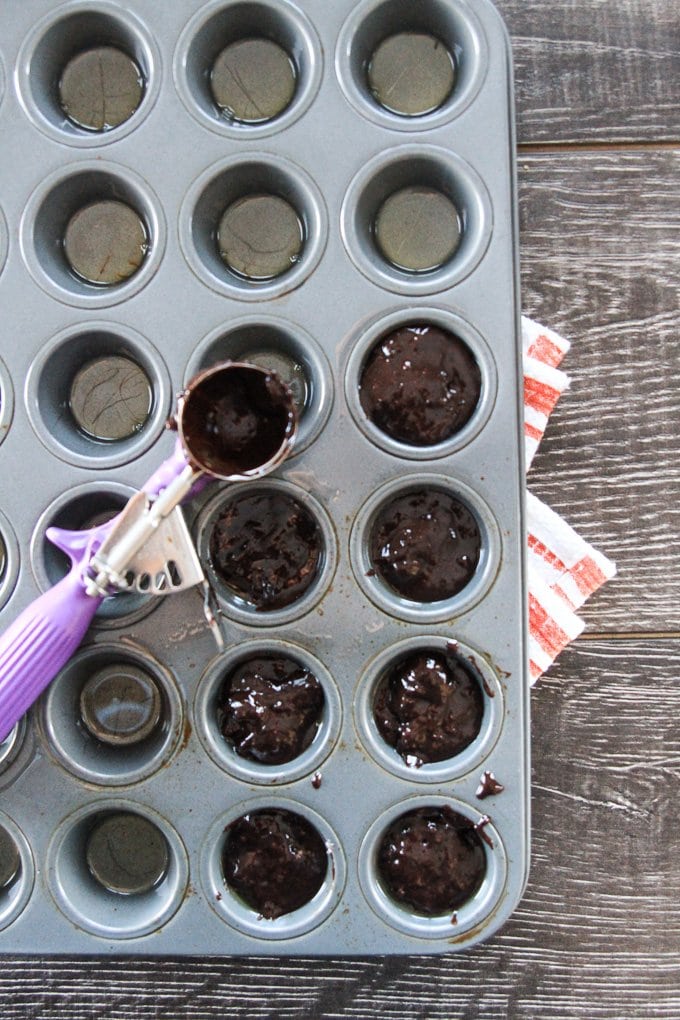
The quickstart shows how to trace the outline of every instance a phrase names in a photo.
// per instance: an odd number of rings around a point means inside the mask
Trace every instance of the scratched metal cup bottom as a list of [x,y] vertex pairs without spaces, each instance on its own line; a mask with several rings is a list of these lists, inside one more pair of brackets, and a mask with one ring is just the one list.
[[222,361],[244,361],[275,372],[290,388],[299,418],[298,429],[291,457],[303,451],[320,433],[327,421],[333,399],[333,383],[332,372],[327,358],[318,342],[296,324],[268,315],[261,315],[240,319],[218,327],[203,338],[194,351],[185,372],[185,382],[202,370]]
[[161,693],[152,675],[145,670],[126,663],[111,663],[101,668],[88,678],[80,694],[80,714],[85,727],[100,742],[117,747],[121,747],[138,744],[148,738],[161,722],[162,706]]
[[77,210],[67,223],[63,239],[64,255],[74,273],[85,281],[103,286],[114,286],[126,280],[137,272],[143,264],[149,245],[144,222],[130,206],[116,200],[105,199],[91,203]]
[[251,280],[269,280],[284,274],[298,261],[304,242],[304,229],[296,211],[289,203],[279,196],[264,194],[252,194],[239,199],[227,207],[220,220],[217,230],[217,242],[220,254],[227,266],[238,275]]
[[18,917],[29,902],[35,882],[35,867],[32,853],[25,835],[15,822],[7,815],[0,811],[0,930],[4,929]]
[[144,82],[141,72],[134,60],[118,48],[110,46],[99,46],[74,55],[65,66],[58,85],[60,105],[70,120],[77,126],[87,130],[99,132],[108,131],[121,125],[131,117],[139,107],[143,96]]
[[405,116],[414,117],[430,113],[441,107],[451,94],[455,80],[455,59],[444,43],[430,33],[416,32],[400,32],[385,39],[378,45],[371,56],[367,69],[367,77],[370,90],[376,101],[388,111]]
[[[365,834],[359,850],[358,869],[362,891],[371,908],[384,921],[397,930],[415,938],[453,941],[487,920],[501,898],[507,875],[507,858],[500,835],[493,825],[483,820],[484,816],[470,806],[452,798],[439,795],[423,795],[409,799],[406,811],[403,800],[386,809]],[[436,809],[443,807],[448,808],[468,819],[472,825],[482,826],[478,829],[485,860],[484,876],[479,887],[472,896],[454,910],[448,910],[443,914],[426,916],[394,898],[380,872],[378,862],[381,844],[390,825],[403,815],[424,808]]]
[[61,822],[54,834],[47,851],[47,881],[54,900],[63,914],[85,931],[107,939],[125,939],[143,936],[160,927],[176,913],[185,896],[189,873],[186,851],[178,833],[162,816],[145,806],[121,798],[87,803]]
[[48,14],[35,25],[22,45],[17,66],[17,80],[21,102],[28,114],[41,130],[59,142],[81,147],[98,146],[122,137],[135,128],[150,110],[160,87],[160,56],[157,42],[135,15],[104,0],[92,0],[87,3],[67,4]]
[[210,74],[210,86],[215,102],[228,119],[247,124],[269,121],[281,114],[289,105],[295,93],[297,76],[295,66],[288,53],[276,43],[264,38],[250,38],[230,43],[216,58]]
[[127,439],[139,432],[147,422],[153,403],[153,391],[149,380],[142,368],[130,359],[116,355],[93,358],[81,367],[72,380],[68,405],[76,424],[85,435],[93,439],[107,442]]
[[172,390],[169,372],[162,357],[147,339],[126,326],[97,320],[69,327],[43,343],[28,373],[25,390],[26,405],[32,426],[44,445],[61,460],[83,467],[108,469],[127,462],[140,455],[158,438],[170,413]]
[[86,840],[85,853],[88,870],[92,876],[105,890],[120,895],[138,896],[150,892],[160,884],[166,875],[169,863],[169,848],[166,839],[157,827],[145,817],[129,812],[115,812],[96,820]]
[[67,169],[60,168],[43,181],[30,198],[22,216],[20,235],[22,254],[34,278],[48,293],[69,304],[90,308],[105,307],[119,302],[139,291],[156,272],[164,252],[166,228],[160,203],[144,180],[127,168],[95,159]]
[[82,648],[61,671],[44,694],[39,704],[40,725],[53,755],[66,770],[89,783],[104,786],[128,785],[146,779],[170,760],[177,749],[184,733],[184,716],[182,700],[172,674],[142,646],[102,643]]
[[[502,686],[496,672],[479,651],[442,634],[428,634],[411,637],[383,649],[371,662],[358,682],[354,702],[354,719],[361,739],[375,761],[389,772],[403,780],[424,784],[449,782],[465,775],[481,765],[493,749],[501,732],[504,718],[505,701]],[[479,731],[474,739],[454,757],[436,762],[426,762],[417,766],[409,764],[395,748],[386,742],[377,725],[374,712],[376,697],[381,686],[395,666],[413,654],[432,652],[445,656],[453,656],[462,663],[478,683],[482,696],[483,710]]]
[[416,273],[434,271],[449,262],[459,245],[462,231],[460,217],[454,203],[442,192],[432,187],[408,186],[397,191],[384,200],[377,212],[373,228],[377,247],[388,262],[398,269]]
[[320,44],[314,29],[303,13],[286,0],[213,0],[193,16],[182,33],[175,56],[174,74],[179,94],[190,112],[204,126],[221,134],[242,139],[270,134],[290,125],[309,107],[320,84],[323,60]]
[[340,32],[336,54],[336,62],[341,84],[350,102],[365,117],[391,129],[412,131],[436,128],[457,116],[472,102],[482,83],[487,68],[485,35],[474,12],[465,0],[421,0],[417,5],[407,0],[365,0],[357,4]]
[[[136,491],[130,487],[114,482],[104,484],[86,483],[62,494],[42,514],[34,530],[31,542],[31,562],[34,573],[43,591],[59,582],[71,567],[67,556],[45,538],[47,528],[54,527],[70,530],[84,530],[92,526],[93,521],[100,523],[119,512]],[[104,599],[95,614],[93,626],[119,627],[138,620],[156,608],[159,600],[152,596],[135,593],[118,592]]]

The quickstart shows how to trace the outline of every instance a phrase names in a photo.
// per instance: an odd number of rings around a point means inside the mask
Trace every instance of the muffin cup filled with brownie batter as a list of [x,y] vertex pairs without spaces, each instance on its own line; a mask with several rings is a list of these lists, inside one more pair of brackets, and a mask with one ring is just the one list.
[[484,594],[496,575],[500,559],[501,540],[497,524],[488,507],[469,486],[443,475],[421,474],[392,480],[375,492],[359,511],[350,539],[350,552],[357,581],[373,602],[383,610],[406,620],[423,623],[446,620],[468,608]]
[[216,821],[207,835],[201,854],[201,876],[206,897],[218,916],[239,931],[264,939],[274,940],[292,938],[315,928],[333,911],[343,891],[346,875],[346,862],[336,834],[324,818],[301,802],[280,798],[260,799],[236,804]]
[[375,445],[397,456],[415,460],[430,460],[448,455],[467,445],[485,425],[493,408],[497,391],[496,365],[489,346],[477,331],[464,318],[436,306],[425,306],[414,317],[412,308],[392,312],[376,320],[359,338],[350,356],[345,377],[345,392],[350,410],[358,426]]
[[240,621],[260,626],[279,625],[308,612],[324,594],[335,568],[336,557],[334,533],[326,512],[315,498],[299,487],[280,480],[268,479],[221,490],[204,507],[197,521],[198,548],[225,613]]
[[487,916],[502,894],[507,872],[507,858],[499,834],[486,816],[451,798],[435,795],[414,797],[400,802],[383,813],[367,832],[359,851],[359,877],[364,894],[375,912],[396,929],[416,937],[452,939],[465,933]]
[[286,641],[269,640],[242,643],[215,658],[204,673],[197,690],[194,711],[197,733],[206,750],[218,766],[237,778],[253,783],[271,785],[290,782],[312,773],[319,768],[334,746],[341,727],[341,699],[337,686],[323,664],[305,649]]
[[448,781],[468,773],[483,761],[493,749],[501,730],[504,708],[503,688],[494,669],[477,650],[442,635],[418,635],[386,647],[372,661],[358,683],[354,703],[355,720],[360,736],[373,758],[390,772],[412,782],[431,783]]

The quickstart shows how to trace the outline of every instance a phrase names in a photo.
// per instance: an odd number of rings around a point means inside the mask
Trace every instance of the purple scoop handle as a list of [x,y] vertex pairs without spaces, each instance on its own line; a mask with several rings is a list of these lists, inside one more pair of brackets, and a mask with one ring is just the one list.
[[[72,568],[68,575],[26,608],[0,638],[0,742],[4,738],[78,648],[96,611],[104,599],[87,595],[83,587],[82,572],[113,526],[115,519],[90,531],[69,532],[54,528],[48,531],[47,537],[72,559]],[[186,456],[178,440],[173,454],[162,463],[142,488],[155,499],[187,466]],[[188,497],[197,494],[211,479],[205,474],[194,483]]]
[[[152,498],[156,498],[162,490],[168,487],[187,467],[188,462],[183,448],[178,438],[173,453],[159,467],[151,476],[143,486],[144,491]],[[207,474],[197,479],[186,498],[189,499],[196,495],[213,479]]]
[[70,658],[79,645],[102,599],[86,595],[81,580],[79,568],[76,564],[63,579],[27,607],[0,637],[0,740],[4,739],[16,723]]

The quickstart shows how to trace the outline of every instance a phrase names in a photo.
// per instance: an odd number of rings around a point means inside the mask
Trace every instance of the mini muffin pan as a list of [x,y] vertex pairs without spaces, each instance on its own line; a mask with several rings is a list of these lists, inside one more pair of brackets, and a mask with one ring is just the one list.
[[68,559],[45,538],[48,527],[87,528],[112,516],[173,449],[165,426],[176,394],[193,375],[221,360],[249,361],[277,371],[290,387],[301,419],[294,451],[274,476],[236,486],[211,484],[184,510],[220,612],[226,647],[218,651],[203,616],[201,592],[120,594],[104,599],[84,643],[34,707],[0,745],[0,953],[47,953],[356,955],[453,952],[491,936],[514,910],[526,883],[529,849],[529,766],[518,268],[512,69],[507,34],[490,0],[344,0],[322,5],[303,0],[174,0],[158,6],[138,0],[26,0],[0,10],[0,299],[4,311],[0,344],[0,626],[65,574]]

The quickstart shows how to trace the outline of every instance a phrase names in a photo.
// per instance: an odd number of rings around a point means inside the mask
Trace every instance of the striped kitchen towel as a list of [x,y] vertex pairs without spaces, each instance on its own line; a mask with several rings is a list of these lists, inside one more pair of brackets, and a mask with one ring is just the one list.
[[[527,492],[528,585],[529,599],[529,671],[532,684],[546,671],[564,647],[582,632],[584,624],[576,612],[589,596],[616,573],[615,564],[584,540],[567,522],[531,493]],[[528,469],[548,423],[549,416],[561,394],[569,385],[568,376],[558,368],[570,345],[565,339],[528,318],[522,318],[522,331],[524,365],[525,441],[526,465]]]

